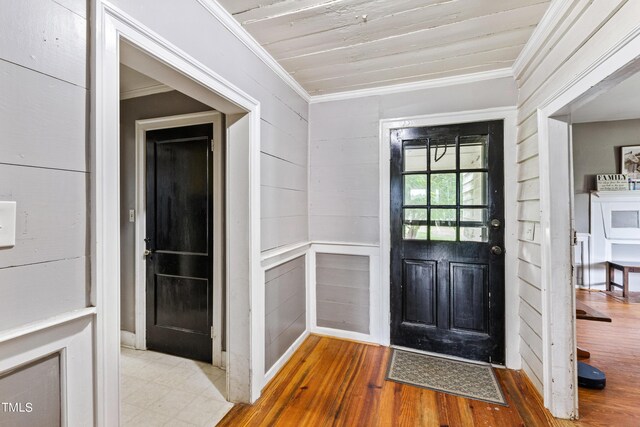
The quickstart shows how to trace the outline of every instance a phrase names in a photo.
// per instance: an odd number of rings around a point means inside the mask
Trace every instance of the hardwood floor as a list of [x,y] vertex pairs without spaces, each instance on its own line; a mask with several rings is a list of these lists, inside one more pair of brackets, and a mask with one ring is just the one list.
[[591,351],[591,359],[580,359],[606,372],[607,384],[604,390],[579,389],[579,420],[572,424],[582,426],[640,426],[640,304],[627,304],[599,292],[577,291],[577,298],[595,309],[608,315],[612,319],[612,323],[606,323],[577,320],[577,337],[579,345]]
[[261,398],[253,405],[236,405],[221,422],[220,426],[455,426],[480,426],[501,427],[558,425],[543,406],[540,397],[526,377],[518,371],[496,370],[509,406],[505,407],[436,392],[385,380],[387,364],[390,352],[388,348],[317,336],[310,336],[283,369],[265,389]]

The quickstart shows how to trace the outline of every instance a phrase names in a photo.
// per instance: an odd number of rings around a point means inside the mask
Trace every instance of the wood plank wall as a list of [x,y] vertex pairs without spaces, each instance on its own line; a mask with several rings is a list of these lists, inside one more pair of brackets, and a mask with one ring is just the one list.
[[520,333],[521,340],[520,347],[524,369],[538,390],[542,391],[543,372],[542,329],[540,218],[540,176],[538,152],[537,107],[591,64],[634,28],[640,15],[640,2],[623,0],[599,1],[575,0],[565,17],[547,36],[542,47],[528,57],[523,69],[516,77],[519,89],[518,112],[518,181],[519,259],[518,266],[521,328]]
[[517,98],[516,87],[511,77],[474,83],[386,95],[310,104],[310,206],[309,211],[311,241],[345,242],[367,244],[379,244],[379,191],[379,124],[381,119],[399,118],[440,113],[482,109],[515,105]]
[[265,276],[265,370],[268,371],[289,348],[306,330],[306,280],[305,256],[302,256],[266,271]]
[[24,426],[35,427],[62,426],[62,394],[63,390],[61,378],[61,366],[60,353],[55,353],[0,376],[0,402],[3,402],[3,406],[19,404],[20,411],[12,411],[5,407],[1,409],[0,426],[7,427],[11,426],[16,427]]
[[0,284],[2,291],[0,302],[0,330],[6,330],[62,313],[85,307],[88,302],[88,194],[89,182],[87,134],[87,35],[86,2],[82,0],[36,0],[24,1],[0,0],[0,29],[0,126],[3,136],[0,146],[0,200],[17,201],[17,227],[15,248],[0,248]]
[[261,103],[261,215],[261,246],[263,251],[295,243],[308,241],[307,198],[307,171],[308,103],[302,98],[234,36],[200,4],[194,0],[176,2],[169,0],[117,0],[112,3],[256,99]]
[[364,256],[316,253],[316,292],[317,326],[369,334],[370,321],[369,317],[370,285],[369,258]]

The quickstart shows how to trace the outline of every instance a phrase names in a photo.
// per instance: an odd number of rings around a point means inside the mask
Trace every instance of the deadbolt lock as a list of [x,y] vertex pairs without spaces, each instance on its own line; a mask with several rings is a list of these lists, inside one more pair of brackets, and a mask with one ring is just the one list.
[[498,229],[501,225],[501,224],[500,220],[494,218],[490,221],[490,225],[495,229]]

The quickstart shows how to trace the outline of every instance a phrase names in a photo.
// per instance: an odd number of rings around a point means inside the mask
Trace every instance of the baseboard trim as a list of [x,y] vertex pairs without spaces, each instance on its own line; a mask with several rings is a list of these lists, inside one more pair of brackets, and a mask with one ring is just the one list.
[[310,334],[309,330],[305,330],[294,342],[287,350],[278,360],[267,372],[264,377],[263,384],[263,390],[276,375],[284,366],[289,360],[293,354],[302,344]]
[[135,349],[136,336],[134,333],[127,331],[121,331],[120,335],[121,341],[121,346],[124,347]]

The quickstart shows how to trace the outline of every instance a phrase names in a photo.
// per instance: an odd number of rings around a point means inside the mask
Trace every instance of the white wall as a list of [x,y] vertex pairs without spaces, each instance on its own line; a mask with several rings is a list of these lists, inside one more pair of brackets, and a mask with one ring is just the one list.
[[3,288],[0,303],[0,331],[9,329],[87,306],[88,250],[88,227],[87,204],[89,178],[86,137],[87,133],[87,28],[86,11],[83,2],[71,2],[69,8],[51,0],[34,0],[26,2],[0,0],[0,29],[0,127],[4,134],[0,147],[0,199],[17,201],[17,220],[16,245],[12,248],[0,248],[0,282]]
[[380,139],[379,130],[380,120],[430,114],[473,110],[516,105],[517,91],[512,78],[504,78],[479,82],[408,92],[310,104],[310,236],[313,241],[345,242],[371,244],[380,244],[379,230],[379,149]]
[[596,175],[606,173],[620,173],[620,150],[621,146],[640,145],[640,120],[625,120],[574,124],[572,128],[574,183],[574,205],[575,227],[578,233],[589,233],[590,215],[590,191],[596,190]]
[[268,372],[306,330],[306,289],[305,282],[306,270],[305,257],[302,256],[265,271],[265,371]]
[[[18,208],[17,243],[14,248],[0,250],[0,282],[3,288],[0,303],[0,333],[7,333],[28,323],[63,314],[55,321],[65,322],[74,315],[68,313],[88,306],[89,287],[89,226],[88,205],[90,185],[88,126],[88,43],[87,0],[36,0],[22,1],[0,0],[0,124],[4,137],[0,150],[0,200],[16,200]],[[266,250],[297,242],[308,242],[307,163],[308,103],[234,36],[197,1],[143,0],[117,0],[112,3],[226,79],[261,103],[262,236],[261,247]],[[7,345],[0,339],[0,351]],[[92,358],[90,350],[82,357]]]
[[307,157],[308,103],[291,88],[232,34],[199,3],[195,0],[177,2],[170,0],[118,0],[111,2],[134,18],[226,79],[261,103],[261,174],[262,250],[268,250],[294,243],[308,241],[307,206]]
[[581,73],[637,26],[640,13],[640,2],[619,0],[589,2],[576,0],[570,2],[563,17],[554,28],[534,36],[542,42],[528,52],[517,62],[516,77],[519,89],[518,106],[518,182],[519,254],[518,271],[520,292],[521,348],[524,369],[537,388],[542,391],[543,378],[541,266],[540,225],[540,180],[538,138],[537,108]]

